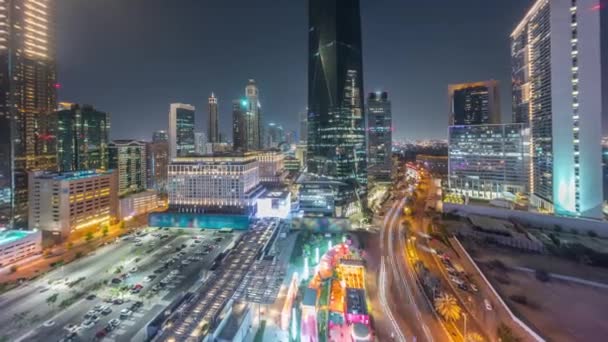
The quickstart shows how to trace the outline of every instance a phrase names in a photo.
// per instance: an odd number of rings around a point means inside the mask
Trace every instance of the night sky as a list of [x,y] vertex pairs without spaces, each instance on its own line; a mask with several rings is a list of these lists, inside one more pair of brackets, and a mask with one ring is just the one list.
[[[305,110],[307,98],[307,7],[304,0],[58,0],[58,77],[62,86],[59,96],[61,101],[91,104],[112,114],[112,138],[151,139],[152,130],[167,128],[169,102],[191,103],[197,107],[197,125],[202,131],[207,119],[207,99],[212,90],[220,99],[221,131],[231,137],[231,100],[242,97],[248,78],[258,81],[265,121],[275,121],[296,130],[298,113]],[[423,0],[361,0],[362,9],[365,91],[388,90],[392,99],[396,139],[412,139],[445,138],[447,129],[447,84],[495,78],[501,82],[503,121],[511,121],[509,34],[531,5],[533,0]]]

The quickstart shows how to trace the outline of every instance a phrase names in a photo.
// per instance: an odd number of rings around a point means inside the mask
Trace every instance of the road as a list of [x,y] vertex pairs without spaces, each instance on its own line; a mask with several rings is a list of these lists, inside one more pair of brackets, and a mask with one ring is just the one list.
[[[69,324],[81,325],[85,314],[97,304],[108,305],[113,311],[107,315],[98,315],[101,319],[89,330],[83,329],[79,331],[79,340],[89,340],[113,318],[118,318],[120,310],[130,307],[138,299],[145,304],[130,317],[123,321],[119,329],[112,331],[106,341],[135,341],[144,339],[140,331],[144,325],[178,295],[196,284],[203,276],[215,257],[230,244],[231,239],[225,238],[219,243],[213,242],[214,237],[211,232],[187,231],[161,231],[167,238],[154,237],[150,234],[140,238],[141,242],[119,240],[115,243],[103,247],[93,253],[0,296],[0,307],[7,308],[0,311],[1,336],[13,340],[33,340],[58,341],[68,333],[63,328]],[[137,296],[120,290],[115,286],[105,285],[101,282],[129,273],[123,285],[143,284],[144,288]],[[166,261],[177,254],[176,248],[184,244],[188,245],[177,263],[155,274],[155,272]],[[152,288],[159,284],[173,269],[179,269],[179,273],[167,286],[156,293],[152,293]],[[204,257],[196,254],[204,244],[213,244],[217,246]],[[119,305],[108,304],[103,300],[111,298],[123,297],[127,303]],[[74,296],[73,303],[62,308],[61,302]],[[181,261],[193,257],[200,259],[181,266]],[[41,323],[51,320],[55,322],[52,327],[46,327]],[[96,299],[89,300],[82,298],[93,293],[97,295]],[[193,243],[193,235],[201,236],[200,243]],[[150,281],[144,281],[147,276],[153,274],[158,277]],[[49,303],[48,298],[56,294],[57,300],[53,303]],[[122,266],[122,272],[116,273],[117,266]],[[74,297],[75,293],[82,294]]]

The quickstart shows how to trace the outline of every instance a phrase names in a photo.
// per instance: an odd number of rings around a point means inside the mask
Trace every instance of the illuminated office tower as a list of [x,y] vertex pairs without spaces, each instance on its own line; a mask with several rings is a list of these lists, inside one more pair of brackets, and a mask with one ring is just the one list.
[[323,176],[343,184],[336,190],[336,216],[347,216],[356,209],[358,203],[366,206],[367,184],[366,141],[363,90],[363,78],[360,7],[358,0],[309,0],[308,102],[308,145],[307,162],[308,172],[312,175]]
[[208,132],[207,136],[210,143],[220,143],[219,119],[218,100],[213,93],[212,93],[209,99],[208,98],[209,111],[208,128]]
[[109,168],[118,171],[118,193],[121,196],[142,191],[147,189],[147,175],[148,171],[147,167],[146,146],[145,142],[134,140],[113,140],[109,146]]
[[244,151],[248,150],[248,140],[247,119],[247,100],[233,100],[233,108],[232,127],[233,135],[233,149],[236,151]]
[[273,122],[269,122],[267,126],[266,133],[266,142],[265,146],[268,148],[278,148],[280,144],[285,142],[285,133],[282,125]]
[[246,107],[246,113],[247,149],[252,150],[258,150],[263,148],[263,124],[261,116],[261,107],[259,99],[259,90],[254,80],[250,79],[246,88],[246,104],[244,103]]
[[298,142],[302,143],[306,143],[308,136],[308,123],[307,112],[303,112],[299,114],[299,140]]
[[379,180],[390,180],[392,165],[392,122],[391,103],[386,92],[380,92],[378,93],[370,93],[368,97],[367,104],[368,134],[368,147],[369,151],[368,158],[369,167],[368,170],[369,176]]
[[0,2],[0,227],[11,226],[22,228],[27,227],[27,215],[28,185],[27,170],[56,170],[55,142],[44,126],[48,120],[48,115],[56,108],[55,14],[55,2],[48,0],[5,0]]
[[602,124],[608,108],[608,62],[606,54],[608,37],[603,37],[601,32],[607,32],[606,15],[599,0],[538,0],[511,34],[511,42],[514,122],[528,123],[532,132],[530,150],[532,161],[530,171],[531,203],[540,210],[563,215],[596,218],[602,218],[601,208],[603,199],[602,180]]
[[500,105],[500,100],[498,82],[493,80],[479,82],[454,84],[448,86],[449,110],[449,125],[469,125],[492,124],[501,124]]
[[52,114],[52,119],[56,127],[55,135],[57,144],[57,155],[59,171],[63,172],[87,170],[102,169],[108,169],[109,153],[108,149],[110,125],[110,114],[99,111],[88,105],[80,106],[76,104],[66,103],[61,103],[59,110]]
[[183,157],[195,153],[195,107],[187,104],[175,103],[170,105],[169,122],[169,130],[168,134],[170,150],[170,159],[173,159],[177,157]]

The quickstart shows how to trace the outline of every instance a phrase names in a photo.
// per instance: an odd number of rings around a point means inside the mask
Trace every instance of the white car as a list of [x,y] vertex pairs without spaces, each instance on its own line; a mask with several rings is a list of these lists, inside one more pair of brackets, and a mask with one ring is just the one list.
[[484,305],[487,311],[492,311],[493,309],[493,308],[491,304],[488,299],[484,299]]
[[43,323],[44,328],[45,327],[51,327],[55,325],[55,321],[51,320],[49,320]]
[[95,322],[90,320],[86,320],[88,321],[85,321],[81,324],[82,328],[86,329],[90,329],[94,327],[95,326]]

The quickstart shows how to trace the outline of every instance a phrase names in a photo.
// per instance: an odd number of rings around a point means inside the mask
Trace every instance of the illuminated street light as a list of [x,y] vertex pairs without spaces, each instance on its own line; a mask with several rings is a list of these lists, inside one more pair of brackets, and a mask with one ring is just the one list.
[[292,339],[295,341],[297,338],[296,339],[297,329],[296,315],[296,311],[295,307],[293,308],[292,309],[292,316],[291,333]]
[[308,261],[308,257],[305,257],[304,262],[304,267],[303,278],[304,280],[308,279],[309,275],[309,268]]
[[332,242],[330,239],[328,242],[328,250],[331,250],[332,246]]

